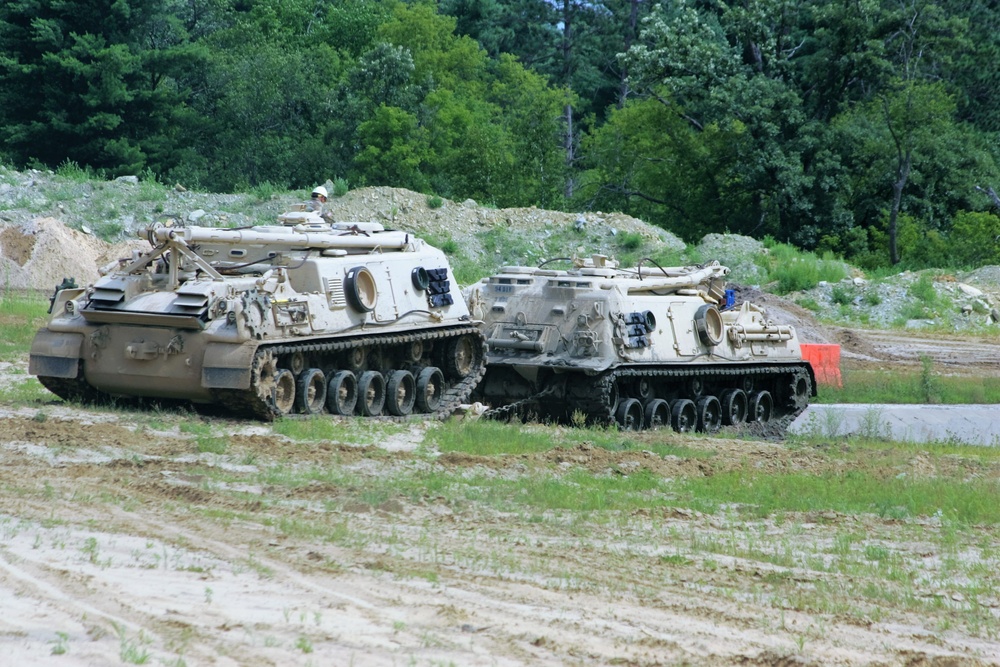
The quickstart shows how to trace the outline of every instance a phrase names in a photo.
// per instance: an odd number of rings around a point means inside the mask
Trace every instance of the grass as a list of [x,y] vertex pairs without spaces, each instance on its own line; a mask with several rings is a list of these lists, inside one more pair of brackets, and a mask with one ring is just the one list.
[[847,277],[848,273],[847,265],[829,252],[817,257],[815,253],[802,251],[788,244],[778,243],[768,238],[763,241],[769,252],[760,256],[757,260],[759,265],[766,270],[768,277],[766,281],[776,283],[775,291],[780,294],[807,290],[817,286],[821,281],[836,283]]
[[994,481],[939,478],[920,479],[909,476],[885,478],[876,472],[852,471],[845,474],[760,474],[748,469],[701,478],[691,477],[682,482],[680,493],[695,509],[714,513],[724,506],[737,503],[746,514],[759,518],[777,513],[831,511],[852,515],[872,514],[879,517],[899,520],[933,516],[940,513],[964,525],[1000,525],[1000,490]]
[[825,385],[820,387],[814,402],[826,404],[838,403],[909,404],[937,403],[944,404],[989,404],[1000,403],[1000,377],[980,376],[960,376],[936,374],[925,365],[920,370],[908,371],[858,370],[842,370],[843,388]]
[[29,293],[6,290],[0,296],[0,361],[13,362],[20,360],[30,347],[31,341],[39,328],[43,326],[48,317],[47,310],[49,306],[47,299],[38,293]]

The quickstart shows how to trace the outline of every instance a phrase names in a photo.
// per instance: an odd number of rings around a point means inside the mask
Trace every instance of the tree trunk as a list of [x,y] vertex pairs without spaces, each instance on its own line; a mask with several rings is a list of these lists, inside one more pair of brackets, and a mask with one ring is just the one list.
[[893,265],[898,264],[900,260],[897,241],[898,219],[901,203],[902,192],[906,185],[911,168],[912,160],[912,152],[908,149],[897,168],[897,178],[893,185],[893,196],[889,219],[889,242],[890,260]]
[[[630,13],[626,28],[624,39],[624,48],[623,52],[628,52],[636,35],[638,23],[638,13],[640,0],[630,0]],[[619,108],[623,107],[630,92],[628,82],[628,70],[627,66],[623,66],[620,76],[620,85],[618,105]]]
[[[563,84],[566,88],[571,89],[573,68],[572,61],[572,22],[573,0],[563,0],[562,20],[563,24],[562,56],[563,62]],[[573,107],[568,102],[565,106],[566,133],[564,146],[565,150],[565,160],[567,172],[564,194],[567,199],[572,197],[574,189],[574,183],[572,175],[572,170],[574,159],[574,146]]]

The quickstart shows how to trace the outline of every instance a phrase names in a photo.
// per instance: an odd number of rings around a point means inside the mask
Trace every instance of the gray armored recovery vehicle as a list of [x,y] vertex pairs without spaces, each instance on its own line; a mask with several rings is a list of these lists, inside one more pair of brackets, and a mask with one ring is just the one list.
[[33,340],[28,371],[61,398],[86,402],[137,399],[192,402],[195,407],[269,420],[291,412],[403,416],[412,412],[445,415],[468,397],[485,372],[483,335],[472,321],[444,254],[406,232],[385,230],[377,223],[326,223],[315,213],[295,212],[282,215],[278,225],[239,229],[150,226],[144,233],[153,249],[107,266],[93,286],[58,289],[52,300],[51,318]]
[[645,260],[636,269],[622,269],[602,255],[583,260],[575,259],[571,270],[511,266],[465,290],[473,317],[484,321],[487,338],[487,373],[474,398],[496,407],[492,413],[502,415],[515,411],[545,419],[607,423],[613,420],[626,430],[669,426],[678,431],[713,429],[746,421],[764,422],[801,412],[815,392],[813,368],[803,360],[794,327],[773,322],[763,309],[747,301],[733,308],[733,292],[724,288],[729,269],[713,262],[701,266],[660,268]]

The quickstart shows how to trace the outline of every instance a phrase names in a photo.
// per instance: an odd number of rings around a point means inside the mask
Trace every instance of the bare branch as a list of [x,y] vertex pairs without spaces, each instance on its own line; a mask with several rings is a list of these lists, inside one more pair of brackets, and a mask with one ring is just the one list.
[[989,187],[985,189],[977,185],[974,189],[985,194],[990,197],[995,207],[1000,208],[1000,196],[998,196],[993,187]]

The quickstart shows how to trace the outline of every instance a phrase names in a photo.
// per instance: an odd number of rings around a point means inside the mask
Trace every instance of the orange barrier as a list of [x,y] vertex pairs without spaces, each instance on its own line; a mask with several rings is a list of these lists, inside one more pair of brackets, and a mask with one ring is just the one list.
[[830,344],[801,344],[802,357],[812,365],[815,375],[817,384],[842,387],[842,380],[840,366],[840,345]]

